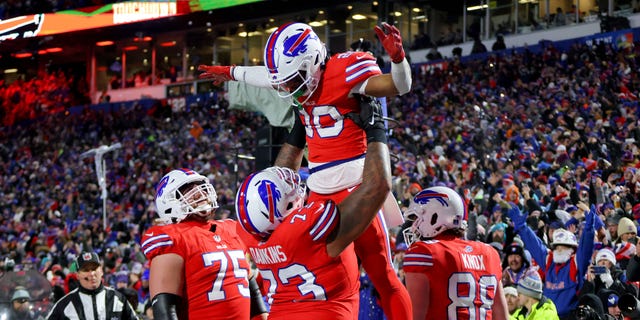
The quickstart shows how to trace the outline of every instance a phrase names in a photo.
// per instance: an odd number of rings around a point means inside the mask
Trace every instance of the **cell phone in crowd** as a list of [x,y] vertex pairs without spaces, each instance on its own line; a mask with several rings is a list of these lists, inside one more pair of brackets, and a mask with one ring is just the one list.
[[592,268],[594,274],[602,274],[606,273],[606,266],[604,266],[594,265]]

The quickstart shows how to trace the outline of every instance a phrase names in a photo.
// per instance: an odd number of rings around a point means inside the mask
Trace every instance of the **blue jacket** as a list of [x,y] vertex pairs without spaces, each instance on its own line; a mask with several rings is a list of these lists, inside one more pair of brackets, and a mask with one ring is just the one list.
[[579,241],[577,251],[566,264],[555,264],[553,261],[553,252],[546,247],[542,241],[528,226],[520,230],[519,234],[525,246],[530,252],[533,258],[538,264],[545,275],[543,293],[547,297],[553,301],[557,309],[560,319],[570,315],[571,311],[577,309],[578,297],[578,291],[581,289],[584,282],[584,276],[590,263],[594,245],[594,226],[585,226]]

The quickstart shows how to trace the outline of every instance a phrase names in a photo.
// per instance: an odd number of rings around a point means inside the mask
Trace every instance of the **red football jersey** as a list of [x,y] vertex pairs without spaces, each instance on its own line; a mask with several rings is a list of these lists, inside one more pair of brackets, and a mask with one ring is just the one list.
[[313,202],[286,217],[266,241],[260,242],[246,240],[250,254],[258,269],[263,280],[263,286],[268,289],[268,302],[271,306],[268,319],[312,319],[316,320],[357,319],[358,315],[359,276],[356,257],[351,244],[336,258],[329,257],[326,251],[326,237],[332,232],[339,222],[339,213],[335,204],[330,201],[325,202]]
[[250,319],[250,304],[248,282],[249,265],[245,256],[246,248],[236,231],[236,221],[231,220],[209,221],[208,222],[186,221],[175,224],[151,227],[143,235],[141,249],[150,262],[155,256],[172,253],[180,255],[184,260],[184,268],[185,278],[181,319],[206,319],[210,318],[223,319]]
[[498,253],[493,247],[481,242],[469,241],[451,236],[444,236],[434,240],[420,241],[413,243],[407,251],[404,260],[403,268],[406,273],[422,273],[428,277],[430,286],[430,295],[429,308],[426,319],[478,319],[483,320],[492,318],[492,307],[498,284],[501,279],[501,263]]
[[304,105],[300,113],[301,118],[306,130],[310,162],[321,163],[352,158],[364,154],[366,150],[366,138],[363,130],[350,120],[345,120],[344,117],[347,113],[360,110],[358,102],[350,93],[354,86],[373,76],[382,73],[376,62],[375,58],[370,54],[363,52],[350,52],[335,54],[328,60],[317,89]]

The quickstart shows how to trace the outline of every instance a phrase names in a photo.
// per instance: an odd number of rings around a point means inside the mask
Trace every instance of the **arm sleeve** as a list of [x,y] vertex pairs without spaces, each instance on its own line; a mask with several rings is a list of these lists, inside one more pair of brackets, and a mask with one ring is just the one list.
[[391,74],[393,82],[400,95],[408,93],[411,89],[412,82],[411,73],[411,69],[409,64],[406,58],[400,63],[391,63]]
[[546,247],[543,243],[541,239],[527,226],[519,233],[522,239],[525,246],[530,252],[533,258],[542,269],[544,271],[546,271],[546,259],[548,252]]
[[[590,265],[594,246],[594,236],[595,234],[593,226],[586,225],[584,229],[580,238],[578,247],[577,251],[578,273],[579,271],[578,277],[580,282],[584,282],[584,277],[582,276],[586,273],[589,263]],[[596,215],[595,219],[599,219]]]
[[250,85],[263,88],[273,88],[269,81],[269,77],[268,72],[266,68],[262,66],[237,66],[232,69],[231,73],[233,79],[237,81],[244,82]]
[[153,297],[151,304],[152,304],[154,319],[161,320],[178,320],[177,311],[177,307],[180,303],[181,297],[174,294],[164,293],[160,293]]
[[306,142],[306,134],[304,126],[300,118],[299,111],[295,109],[294,114],[294,124],[292,129],[288,134],[286,143],[294,146],[300,149],[304,149]]
[[256,281],[255,277],[252,277],[249,281],[250,297],[251,301],[250,308],[251,308],[250,315],[252,319],[255,315],[259,315],[267,312],[267,310],[261,294],[260,289]]
[[469,214],[468,223],[468,227],[466,231],[466,235],[468,240],[477,240],[477,215],[474,211],[473,213]]

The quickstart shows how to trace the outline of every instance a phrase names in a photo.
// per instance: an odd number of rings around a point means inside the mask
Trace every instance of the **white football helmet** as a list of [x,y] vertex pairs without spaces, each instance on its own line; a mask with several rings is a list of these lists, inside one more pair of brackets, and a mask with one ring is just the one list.
[[423,190],[417,193],[412,200],[409,208],[405,211],[404,215],[407,220],[414,221],[411,227],[404,231],[405,240],[408,245],[422,238],[432,238],[446,230],[453,229],[466,229],[468,216],[466,205],[458,193],[447,187],[432,187]]
[[[218,207],[216,191],[207,178],[190,169],[176,169],[165,175],[157,184],[156,191],[155,203],[160,222],[164,224],[168,224],[177,223],[185,219],[188,215],[195,214],[204,217],[211,213]],[[193,185],[197,187],[188,188]]]
[[261,238],[265,238],[279,225],[282,220],[292,212],[302,207],[304,203],[306,189],[298,173],[288,168],[280,167],[271,167],[252,174],[244,180],[236,195],[235,206],[239,221],[244,230]]
[[322,73],[322,68],[327,57],[326,48],[310,25],[302,23],[288,23],[280,27],[269,36],[264,52],[264,62],[269,74],[269,81],[276,90],[281,98],[306,96],[306,98],[302,103],[306,102],[316,89]]

